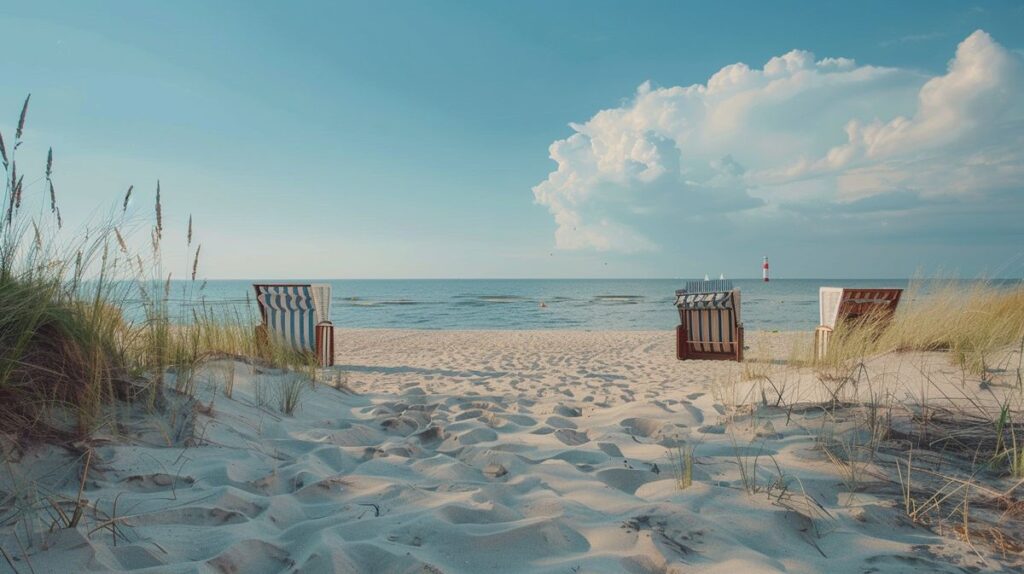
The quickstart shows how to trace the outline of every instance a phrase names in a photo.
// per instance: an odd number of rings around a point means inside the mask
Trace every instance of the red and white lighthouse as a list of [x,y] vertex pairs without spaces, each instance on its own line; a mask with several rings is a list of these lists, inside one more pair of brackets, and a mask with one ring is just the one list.
[[769,266],[768,257],[764,255],[762,268],[763,282],[769,282]]

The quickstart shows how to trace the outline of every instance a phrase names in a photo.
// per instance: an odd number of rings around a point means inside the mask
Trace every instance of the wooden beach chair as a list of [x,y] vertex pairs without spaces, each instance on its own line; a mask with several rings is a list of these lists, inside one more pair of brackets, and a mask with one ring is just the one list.
[[676,329],[676,355],[678,360],[701,359],[743,361],[743,327],[740,317],[740,291],[734,288],[730,280],[688,281],[685,289],[676,291],[676,304],[680,317],[680,324]]
[[262,322],[257,328],[257,341],[269,341],[272,336],[275,342],[291,348],[299,352],[315,354],[318,364],[323,367],[334,366],[334,328],[329,318],[331,297],[331,286],[324,284],[253,284]]
[[838,325],[858,321],[871,321],[874,326],[884,328],[891,321],[900,300],[903,290],[898,288],[862,289],[855,289],[832,287],[821,287],[819,293],[819,306],[820,324],[815,331],[814,354],[816,359],[824,358],[827,353],[831,336]]

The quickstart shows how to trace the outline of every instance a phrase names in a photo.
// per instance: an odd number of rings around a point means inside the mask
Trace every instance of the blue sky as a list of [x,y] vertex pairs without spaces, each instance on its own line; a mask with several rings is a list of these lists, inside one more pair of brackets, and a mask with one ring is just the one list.
[[102,216],[134,183],[138,221],[148,215],[157,178],[161,180],[169,231],[168,266],[186,275],[185,221],[192,214],[203,250],[200,274],[210,278],[510,277],[609,277],[756,276],[762,255],[770,255],[777,277],[902,277],[920,271],[1021,277],[1024,270],[1024,4],[1017,2],[738,3],[626,2],[89,2],[38,2],[0,6],[7,48],[1,53],[0,128],[8,138],[25,92],[33,93],[24,161],[55,151],[57,184],[65,217],[74,224]]

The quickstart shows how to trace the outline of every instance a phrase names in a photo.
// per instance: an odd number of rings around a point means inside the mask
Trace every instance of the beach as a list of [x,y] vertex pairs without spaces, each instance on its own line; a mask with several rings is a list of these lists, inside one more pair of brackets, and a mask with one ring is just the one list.
[[[991,551],[976,555],[967,543],[913,524],[892,489],[854,489],[816,445],[822,409],[784,408],[765,396],[764,380],[744,382],[744,368],[761,364],[794,406],[817,392],[797,374],[783,383],[784,359],[809,333],[750,333],[747,363],[675,360],[673,333],[664,331],[431,331],[339,329],[336,333],[337,366],[311,387],[301,376],[226,358],[207,361],[196,374],[196,397],[171,401],[166,410],[180,417],[124,416],[119,438],[94,436],[85,496],[102,513],[93,529],[63,529],[31,540],[47,550],[28,553],[35,573],[65,571],[74,563],[89,571],[197,572],[685,572],[954,571],[993,564]],[[15,485],[44,481],[48,489],[74,498],[80,456],[54,446],[29,451],[11,465]],[[913,353],[870,362],[875,393],[896,370],[946,369],[949,360],[940,353]],[[290,416],[279,411],[277,393],[291,381],[302,383],[298,407]],[[693,454],[690,476],[682,476],[686,452]],[[906,393],[922,380],[902,377]],[[8,532],[3,548],[17,547]],[[23,557],[18,568],[30,571]]]
[[811,9],[747,2],[742,10],[714,3],[448,2],[79,2],[16,2],[0,10],[8,45],[0,141],[0,574],[131,573],[160,574],[567,574],[1024,572],[1024,49],[1024,2],[996,0],[977,6],[929,2],[824,3]]

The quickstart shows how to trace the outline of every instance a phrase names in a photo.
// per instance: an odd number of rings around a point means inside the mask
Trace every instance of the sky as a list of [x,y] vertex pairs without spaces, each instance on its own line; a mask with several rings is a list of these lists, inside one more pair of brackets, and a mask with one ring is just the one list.
[[[921,274],[1011,277],[1024,276],[1024,2],[691,2],[523,1],[260,2],[256,1],[0,2],[0,24],[8,46],[0,54],[0,131],[9,141],[26,93],[32,96],[20,165],[43,165],[48,146],[54,149],[54,175],[68,240],[117,209],[127,187],[135,185],[127,231],[135,243],[146,244],[157,180],[162,184],[166,267],[187,277],[197,242],[202,244],[199,275],[208,278],[512,278],[757,276],[766,254],[777,278],[895,278]],[[185,246],[188,217],[194,220],[196,243]],[[43,195],[38,176],[28,191]]]

